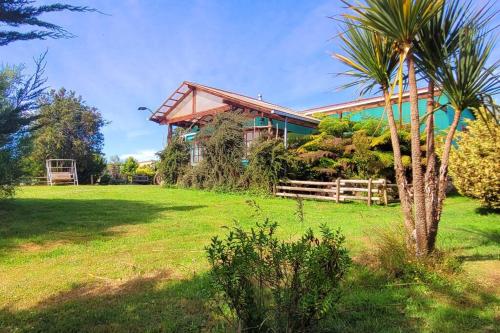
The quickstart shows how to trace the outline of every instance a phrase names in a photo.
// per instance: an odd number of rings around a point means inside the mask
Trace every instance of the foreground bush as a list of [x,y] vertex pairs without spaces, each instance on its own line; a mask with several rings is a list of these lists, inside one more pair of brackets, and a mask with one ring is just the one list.
[[466,130],[457,134],[457,141],[458,145],[452,149],[449,169],[455,186],[460,194],[480,199],[483,205],[489,208],[500,209],[500,174],[499,170],[500,162],[500,128],[494,120],[491,120],[487,123],[482,120],[468,121]]
[[288,243],[279,241],[275,235],[277,224],[267,220],[246,232],[240,227],[233,228],[224,240],[214,237],[207,250],[216,301],[222,304],[221,310],[229,308],[231,320],[235,320],[238,331],[259,332],[313,332],[323,317],[332,307],[340,296],[338,286],[350,264],[350,259],[343,245],[344,238],[339,231],[333,232],[325,226],[321,226],[321,237],[317,238],[310,229],[297,241]]

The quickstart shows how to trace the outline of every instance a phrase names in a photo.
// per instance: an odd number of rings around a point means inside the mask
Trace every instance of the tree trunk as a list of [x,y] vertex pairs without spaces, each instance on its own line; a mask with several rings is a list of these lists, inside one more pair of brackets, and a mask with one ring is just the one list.
[[423,256],[428,253],[427,238],[426,215],[426,206],[423,171],[421,164],[420,131],[420,123],[418,105],[418,95],[416,79],[414,58],[411,51],[407,54],[408,78],[409,82],[411,121],[411,140],[412,174],[412,179],[414,203],[415,217],[416,243],[416,252],[417,256]]
[[[438,193],[437,164],[435,146],[434,123],[434,110],[435,106],[434,95],[434,81],[430,78],[428,86],[427,116],[426,125],[426,162],[425,184],[426,206],[426,219],[427,235],[431,233],[431,228],[436,218],[437,213]],[[428,243],[429,251],[432,251],[432,247]]]
[[415,228],[412,209],[412,201],[405,174],[401,153],[400,143],[396,124],[393,113],[390,96],[388,90],[384,87],[385,106],[385,110],[387,114],[389,127],[390,129],[394,160],[394,166],[401,205],[404,217],[404,222],[407,235],[407,239],[408,245],[414,245],[411,241],[411,236]]
[[439,223],[443,207],[443,203],[446,196],[446,191],[448,183],[448,166],[450,153],[454,135],[458,127],[462,111],[458,107],[454,107],[454,118],[446,137],[441,158],[441,163],[439,171],[437,201],[435,217],[432,221],[429,231],[428,239],[429,251],[434,249],[437,236],[438,228]]

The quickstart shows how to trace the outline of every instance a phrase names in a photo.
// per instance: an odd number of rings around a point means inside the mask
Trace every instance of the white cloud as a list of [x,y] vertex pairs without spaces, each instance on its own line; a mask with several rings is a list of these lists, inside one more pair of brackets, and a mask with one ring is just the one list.
[[156,156],[157,151],[151,150],[142,150],[134,153],[124,154],[120,155],[120,160],[124,160],[128,158],[128,157],[132,157],[139,161],[143,161],[154,160],[158,159],[157,154]]

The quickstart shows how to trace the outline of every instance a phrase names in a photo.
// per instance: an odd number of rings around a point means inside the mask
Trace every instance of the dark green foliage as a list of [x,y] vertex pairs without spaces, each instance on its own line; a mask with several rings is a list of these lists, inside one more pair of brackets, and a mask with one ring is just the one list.
[[[42,14],[64,11],[83,12],[94,11],[96,10],[88,7],[76,6],[65,4],[57,3],[38,6],[34,6],[34,1],[30,0],[0,0],[0,22],[3,27],[0,31],[0,47],[15,41],[54,38],[66,38],[73,37],[73,35],[61,27],[52,23],[44,21],[39,18]],[[35,30],[4,30],[6,26],[13,28],[25,27],[29,26],[35,28]]]
[[189,144],[184,139],[179,131],[175,131],[169,144],[159,153],[160,159],[158,166],[158,172],[160,173],[165,184],[170,185],[176,185],[184,171],[188,165],[190,160],[189,149]]
[[258,141],[252,145],[248,159],[249,163],[245,171],[244,181],[247,186],[256,191],[262,191],[266,193],[270,193],[273,186],[277,184],[279,180],[285,178],[287,174],[287,170],[291,169],[293,162],[292,158],[285,148],[281,139],[264,139]]
[[43,55],[35,63],[36,67],[35,74],[27,78],[22,73],[23,67],[5,67],[0,70],[0,198],[13,196],[15,187],[22,175],[23,164],[22,159],[28,148],[29,139],[29,134],[32,129],[32,123],[34,119],[33,112],[38,106],[37,101],[44,92],[45,79],[43,77],[44,68]]
[[100,177],[99,182],[100,185],[108,185],[111,181],[112,178],[110,174],[106,172]]
[[86,105],[82,98],[71,91],[69,92],[63,88],[58,91],[52,90],[44,100],[35,123],[36,129],[33,133],[32,153],[28,158],[35,165],[34,176],[43,176],[45,172],[45,160],[51,158],[67,158],[76,159],[79,182],[89,184],[91,175],[100,176],[106,165],[102,155],[102,151],[104,140],[101,130],[107,123],[97,109]]
[[325,226],[321,226],[321,237],[317,238],[310,229],[297,241],[288,243],[279,241],[275,234],[277,224],[265,219],[263,223],[259,223],[248,231],[238,226],[232,229],[224,241],[215,236],[207,248],[208,258],[212,268],[210,272],[214,291],[214,299],[230,309],[241,330],[251,332],[310,332],[316,329],[320,321],[332,308],[340,296],[339,285],[350,264],[350,259],[346,250],[343,246],[344,238],[339,231],[333,232]]
[[241,176],[244,172],[242,161],[245,151],[243,135],[244,123],[245,119],[238,114],[227,112],[216,115],[210,124],[202,128],[196,138],[197,142],[203,148],[203,160],[195,166],[187,170],[186,174],[182,177],[182,184],[186,186],[191,186],[217,190],[228,191],[239,189]]

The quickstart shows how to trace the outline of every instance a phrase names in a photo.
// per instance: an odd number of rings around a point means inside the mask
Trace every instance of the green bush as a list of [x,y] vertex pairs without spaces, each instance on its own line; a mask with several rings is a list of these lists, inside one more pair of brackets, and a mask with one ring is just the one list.
[[263,191],[266,193],[270,193],[273,186],[277,184],[279,180],[284,178],[293,161],[286,149],[285,148],[282,139],[264,139],[258,141],[252,145],[248,159],[249,162],[244,175],[244,182],[246,186],[258,192]]
[[110,184],[112,178],[110,174],[109,173],[105,173],[100,177],[99,182],[100,185],[106,185]]
[[449,169],[455,186],[462,195],[478,198],[486,208],[500,209],[500,126],[491,118],[487,124],[482,120],[468,121],[466,131],[459,132],[457,136],[457,145],[452,150],[450,157],[450,162]]
[[324,133],[337,137],[343,137],[345,133],[348,133],[352,131],[352,122],[349,120],[344,118],[326,117],[322,120],[318,126],[319,132]]
[[148,166],[141,166],[143,167],[138,167],[135,172],[136,175],[148,176],[151,180],[153,178],[156,172],[152,167]]
[[181,180],[181,185],[188,186],[194,186],[209,189],[225,191],[230,191],[239,189],[241,182],[241,177],[244,171],[242,162],[245,152],[245,147],[243,133],[245,118],[238,114],[226,112],[215,116],[213,120],[198,133],[196,140],[203,150],[203,160],[193,167],[188,170]]
[[387,128],[387,123],[380,119],[368,117],[364,118],[359,121],[354,122],[353,127],[352,127],[354,131],[363,131],[369,136],[377,136],[382,134]]
[[159,153],[160,161],[158,164],[158,171],[164,183],[168,185],[173,185],[177,184],[188,165],[190,160],[189,149],[190,149],[189,144],[183,139],[181,131],[176,131],[172,136],[170,143]]
[[224,308],[228,308],[234,325],[241,331],[258,332],[313,332],[322,318],[330,311],[340,295],[339,284],[350,264],[350,259],[344,245],[344,238],[339,231],[333,232],[325,226],[321,226],[321,237],[317,238],[310,228],[297,242],[280,242],[276,236],[277,224],[265,219],[264,223],[257,223],[255,227],[247,231],[238,226],[231,230],[225,239],[213,238],[211,244],[206,248],[211,268],[210,275],[212,280],[214,300]]
[[460,268],[460,261],[456,258],[448,254],[435,250],[432,255],[419,258],[414,255],[415,251],[413,247],[409,247],[405,239],[406,235],[402,227],[392,229],[373,229],[371,233],[373,247],[364,258],[373,258],[376,265],[392,279],[396,279],[407,282],[439,282],[444,281],[443,277],[456,273]]

